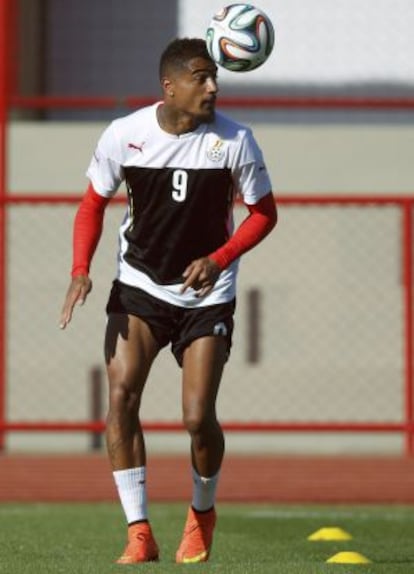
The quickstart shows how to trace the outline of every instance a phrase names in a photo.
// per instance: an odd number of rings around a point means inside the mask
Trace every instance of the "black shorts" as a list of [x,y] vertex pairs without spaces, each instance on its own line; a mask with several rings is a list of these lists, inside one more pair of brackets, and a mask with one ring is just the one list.
[[106,309],[106,313],[120,313],[138,316],[148,324],[160,347],[164,347],[170,343],[172,351],[179,365],[182,366],[183,353],[187,346],[200,337],[211,336],[222,336],[227,340],[228,357],[231,349],[233,328],[234,324],[233,317],[235,309],[235,300],[225,303],[197,308],[180,307],[161,300],[136,287],[129,286],[115,280],[112,287]]

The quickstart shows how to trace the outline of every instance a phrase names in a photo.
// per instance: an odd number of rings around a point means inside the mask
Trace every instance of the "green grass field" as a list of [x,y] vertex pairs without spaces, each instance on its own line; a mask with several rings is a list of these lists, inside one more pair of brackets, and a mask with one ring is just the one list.
[[[219,519],[210,563],[198,565],[175,565],[174,554],[180,537],[186,510],[186,504],[152,504],[150,509],[153,528],[161,549],[160,563],[131,566],[117,566],[113,562],[123,548],[126,533],[120,508],[115,504],[2,504],[0,508],[0,572],[10,574],[46,574],[50,573],[75,574],[100,574],[135,571],[158,573],[178,572],[181,568],[199,573],[242,574],[319,574],[329,572],[344,574],[358,573],[414,574],[414,508],[399,506],[345,506],[249,505],[219,504],[217,508]],[[340,542],[310,542],[306,538],[321,527],[339,526],[352,535],[352,540]],[[325,563],[328,558],[341,551],[359,552],[371,560],[371,564],[346,565]]]

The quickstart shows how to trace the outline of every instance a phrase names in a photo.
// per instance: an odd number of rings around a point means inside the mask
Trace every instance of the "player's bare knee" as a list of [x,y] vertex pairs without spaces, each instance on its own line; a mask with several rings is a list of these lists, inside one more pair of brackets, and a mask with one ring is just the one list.
[[109,406],[110,410],[118,410],[136,413],[140,404],[140,394],[128,384],[123,382],[118,382],[116,383],[111,383],[111,386],[109,396]]
[[193,411],[191,412],[185,412],[183,416],[183,423],[188,433],[192,436],[199,436],[204,434],[208,434],[217,427],[218,423],[216,417],[200,412]]

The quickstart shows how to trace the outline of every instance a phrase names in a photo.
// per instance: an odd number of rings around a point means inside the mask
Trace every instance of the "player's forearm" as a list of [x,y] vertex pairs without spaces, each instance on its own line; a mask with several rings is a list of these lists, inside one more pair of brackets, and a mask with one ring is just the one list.
[[255,205],[247,206],[250,212],[249,216],[243,221],[234,234],[226,243],[209,256],[221,269],[225,269],[236,259],[251,249],[266,237],[275,226],[277,221],[277,212],[273,194],[269,194],[264,197]]
[[73,250],[72,277],[89,274],[90,265],[102,232],[104,215],[104,211],[109,199],[103,197],[96,193],[90,184],[80,204],[74,221],[73,240]]

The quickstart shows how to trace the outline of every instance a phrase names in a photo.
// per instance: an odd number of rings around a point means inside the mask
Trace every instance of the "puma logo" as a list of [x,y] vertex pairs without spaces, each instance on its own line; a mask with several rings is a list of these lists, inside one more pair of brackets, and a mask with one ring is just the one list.
[[227,336],[227,328],[224,322],[219,322],[214,326],[213,333],[216,336]]
[[137,150],[143,153],[143,149],[145,142],[143,142],[139,144],[135,144],[130,142],[129,144],[128,142],[128,148]]

